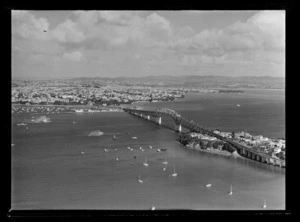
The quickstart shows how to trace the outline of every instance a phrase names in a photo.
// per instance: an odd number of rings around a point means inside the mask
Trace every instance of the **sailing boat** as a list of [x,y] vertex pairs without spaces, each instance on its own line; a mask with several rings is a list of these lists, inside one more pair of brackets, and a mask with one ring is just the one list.
[[172,175],[171,173],[171,176],[176,177],[177,175],[176,171],[175,170],[175,164],[174,166],[174,171]]
[[264,199],[264,203],[262,207],[265,209],[267,206],[266,201]]
[[229,191],[228,195],[232,195],[233,194],[232,189],[232,184],[230,187],[230,193]]
[[148,158],[145,158],[145,162],[142,164],[147,167],[148,166],[147,159]]
[[166,162],[166,156],[165,158],[165,162],[164,160],[163,164],[168,164],[167,160]]
[[142,181],[139,174],[139,180],[138,178],[139,183],[143,183],[143,179]]

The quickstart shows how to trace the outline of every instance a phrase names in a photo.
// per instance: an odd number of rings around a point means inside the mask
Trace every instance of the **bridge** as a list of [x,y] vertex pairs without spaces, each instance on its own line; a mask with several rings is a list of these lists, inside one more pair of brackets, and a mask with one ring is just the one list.
[[160,108],[156,110],[150,111],[152,110],[145,110],[137,109],[123,108],[124,111],[134,115],[156,123],[161,126],[162,121],[162,117],[167,116],[171,117],[174,121],[175,125],[175,130],[178,132],[182,132],[183,127],[193,132],[206,134],[210,136],[215,137],[220,140],[226,142],[236,149],[240,155],[250,159],[264,163],[270,164],[282,167],[285,167],[285,161],[278,158],[273,157],[265,153],[257,151],[251,148],[236,142],[231,139],[224,137],[209,130],[204,128],[197,123],[193,121],[189,120],[185,118],[175,111],[167,108]]

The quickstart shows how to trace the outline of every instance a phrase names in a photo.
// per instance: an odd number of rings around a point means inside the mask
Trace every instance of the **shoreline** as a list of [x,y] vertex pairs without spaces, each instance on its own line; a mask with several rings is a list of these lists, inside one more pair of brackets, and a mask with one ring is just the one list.
[[189,145],[184,145],[182,144],[185,148],[194,150],[206,153],[216,154],[222,156],[237,158],[241,158],[243,159],[245,158],[241,156],[235,151],[232,153],[231,153],[227,151],[214,149],[212,148],[205,149],[197,148],[192,145],[188,144]]

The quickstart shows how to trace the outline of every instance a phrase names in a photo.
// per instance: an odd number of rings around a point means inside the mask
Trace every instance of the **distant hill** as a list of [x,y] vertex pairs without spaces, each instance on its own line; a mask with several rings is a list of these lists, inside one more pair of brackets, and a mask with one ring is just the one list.
[[114,78],[104,77],[88,77],[72,78],[72,80],[85,81],[97,80],[110,81],[134,81],[132,82],[139,81],[137,82],[144,81],[162,81],[186,83],[227,83],[225,84],[232,83],[242,83],[251,84],[251,83],[255,84],[260,83],[260,84],[265,83],[285,83],[285,77],[257,76],[234,77],[218,76],[198,76],[194,75],[184,76],[179,76],[164,75],[160,76],[154,76],[132,77],[118,77]]

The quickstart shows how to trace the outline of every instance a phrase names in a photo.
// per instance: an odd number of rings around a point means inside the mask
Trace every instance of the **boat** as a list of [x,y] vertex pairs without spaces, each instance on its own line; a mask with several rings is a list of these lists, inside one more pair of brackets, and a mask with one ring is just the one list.
[[143,183],[143,179],[142,181],[139,174],[139,180],[138,178],[139,183]]
[[77,113],[81,113],[85,111],[82,109],[75,109],[76,114]]
[[151,210],[155,210],[155,208],[152,204]]
[[117,139],[115,135],[114,134],[113,138],[115,141]]
[[206,184],[206,187],[211,187],[211,184]]
[[81,154],[84,154],[84,152],[81,152]]
[[237,104],[237,107],[240,107],[240,104]]
[[163,171],[166,171],[166,168],[163,168]]
[[155,150],[158,152],[161,152],[161,150],[159,149]]
[[152,149],[152,146],[150,144],[149,148]]
[[116,158],[116,162],[117,161],[120,159]]
[[105,153],[106,152],[110,151],[108,149],[104,149]]
[[142,150],[142,149],[141,145],[139,149]]
[[168,164],[167,160],[166,162],[166,158],[165,156],[165,161],[161,162],[164,164]]
[[147,159],[148,158],[145,158],[145,162],[142,164],[147,167],[148,166]]
[[172,175],[171,173],[171,176],[176,177],[177,175],[176,171],[175,170],[175,164],[174,166],[174,171]]
[[232,189],[232,184],[230,187],[230,192],[227,194],[231,196],[233,194]]
[[132,139],[137,139],[137,137],[132,137]]
[[25,123],[21,123],[17,124],[19,126],[23,126],[28,124]]
[[266,201],[264,199],[264,203],[262,207],[265,209],[267,206]]

